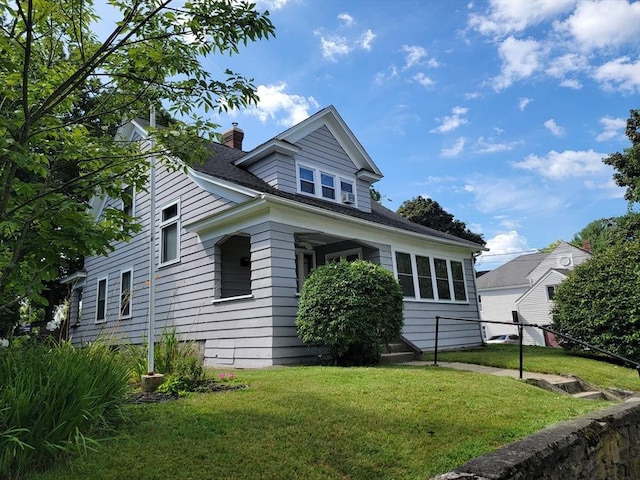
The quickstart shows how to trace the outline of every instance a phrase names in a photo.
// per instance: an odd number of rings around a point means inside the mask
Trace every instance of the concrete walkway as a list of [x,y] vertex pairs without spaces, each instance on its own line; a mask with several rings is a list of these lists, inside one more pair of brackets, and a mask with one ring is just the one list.
[[[513,378],[520,379],[520,372],[516,369],[506,369],[480,365],[457,362],[438,362],[438,366],[443,367],[474,372],[477,373],[490,374],[498,376],[512,377]],[[545,380],[552,384],[556,384],[566,382],[568,378],[558,375],[536,373],[523,371],[523,380],[530,379]],[[405,363],[402,365],[419,366],[433,366],[433,361],[414,361]]]

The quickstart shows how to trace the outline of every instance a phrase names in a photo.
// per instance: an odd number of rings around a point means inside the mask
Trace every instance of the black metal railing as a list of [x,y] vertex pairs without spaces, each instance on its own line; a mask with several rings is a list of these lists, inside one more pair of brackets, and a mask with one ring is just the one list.
[[580,345],[587,348],[601,353],[615,359],[636,370],[640,377],[640,363],[634,361],[622,356],[562,333],[553,330],[545,326],[519,322],[514,315],[513,322],[495,321],[450,317],[436,316],[434,359],[434,365],[438,367],[438,349],[440,320],[448,320],[478,323],[501,324],[514,326],[518,328],[519,346],[519,378],[523,379],[523,336],[524,328],[536,328]]

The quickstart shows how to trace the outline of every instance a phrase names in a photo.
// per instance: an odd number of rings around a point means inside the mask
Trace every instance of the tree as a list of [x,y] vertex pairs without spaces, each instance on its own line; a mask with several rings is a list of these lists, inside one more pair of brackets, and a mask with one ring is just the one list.
[[640,202],[640,109],[635,109],[630,111],[630,117],[628,118],[625,133],[631,142],[632,146],[624,150],[623,153],[618,152],[611,154],[603,160],[604,163],[613,167],[616,171],[613,176],[614,181],[618,186],[626,188],[624,198],[630,202]]
[[[186,163],[204,158],[204,132],[213,133],[218,126],[201,118],[203,113],[249,105],[258,101],[252,81],[227,69],[219,78],[207,72],[202,63],[205,57],[218,54],[235,54],[243,44],[275,35],[268,13],[255,12],[255,6],[244,1],[200,0],[177,2],[170,0],[107,0],[121,14],[112,31],[100,39],[92,32],[98,17],[92,0],[0,0],[0,311],[13,308],[23,297],[45,304],[42,294],[45,282],[53,280],[70,262],[83,256],[107,253],[113,240],[126,240],[139,229],[133,220],[117,209],[107,209],[97,223],[88,212],[88,200],[95,195],[126,198],[126,187],[145,189],[150,155],[167,161],[169,151]],[[113,135],[121,124],[135,117],[147,117],[151,105],[164,106],[187,122],[173,121],[161,129],[150,130],[156,141],[142,148],[139,142],[115,141]]]
[[[553,327],[557,331],[620,355],[640,360],[640,253],[640,240],[626,242],[605,250],[575,268],[557,288],[554,294]],[[565,341],[560,341],[564,348],[575,349],[581,348]]]
[[454,216],[444,210],[437,201],[419,196],[411,200],[403,202],[396,212],[411,221],[433,229],[463,238],[482,245],[486,243],[482,235],[470,231],[464,222],[455,219]]
[[611,247],[640,238],[640,214],[633,212],[628,212],[627,214],[618,217],[602,218],[591,222],[573,237],[569,243],[575,246],[582,248],[587,241],[591,247],[591,251],[595,254],[600,253]]
[[378,362],[381,345],[387,344],[401,333],[403,322],[403,295],[400,285],[391,272],[376,264],[362,260],[351,262],[343,260],[320,266],[314,270],[306,280],[301,293],[296,323],[298,334],[304,343],[324,346],[337,365],[359,365],[374,364]]

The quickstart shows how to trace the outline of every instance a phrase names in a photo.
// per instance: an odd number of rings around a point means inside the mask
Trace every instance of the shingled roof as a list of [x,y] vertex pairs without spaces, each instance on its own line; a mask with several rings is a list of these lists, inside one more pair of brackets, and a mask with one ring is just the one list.
[[471,241],[411,222],[376,202],[372,202],[372,212],[366,212],[340,204],[305,195],[289,193],[276,189],[258,177],[233,163],[248,153],[219,143],[212,142],[209,146],[211,154],[204,163],[191,166],[194,170],[222,180],[226,180],[262,193],[269,194],[345,215],[387,226],[425,235],[471,247],[481,250],[483,246]]
[[529,286],[528,274],[532,272],[550,253],[534,253],[530,254],[521,255],[497,268],[484,274],[477,279],[477,286],[479,290],[504,287]]

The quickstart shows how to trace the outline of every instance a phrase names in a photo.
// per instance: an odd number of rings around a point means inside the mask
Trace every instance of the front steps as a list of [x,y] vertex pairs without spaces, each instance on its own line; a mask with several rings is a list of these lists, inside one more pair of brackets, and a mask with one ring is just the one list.
[[389,344],[383,347],[383,353],[381,353],[379,363],[383,365],[388,364],[396,364],[409,362],[420,359],[421,355],[421,352],[415,349],[407,342],[404,339],[400,338],[395,339]]
[[566,380],[556,381],[549,381],[541,379],[528,378],[526,382],[557,393],[574,396],[576,398],[591,400],[598,400],[621,401],[628,397],[625,392],[617,392],[601,390],[576,376],[572,375],[562,375]]

